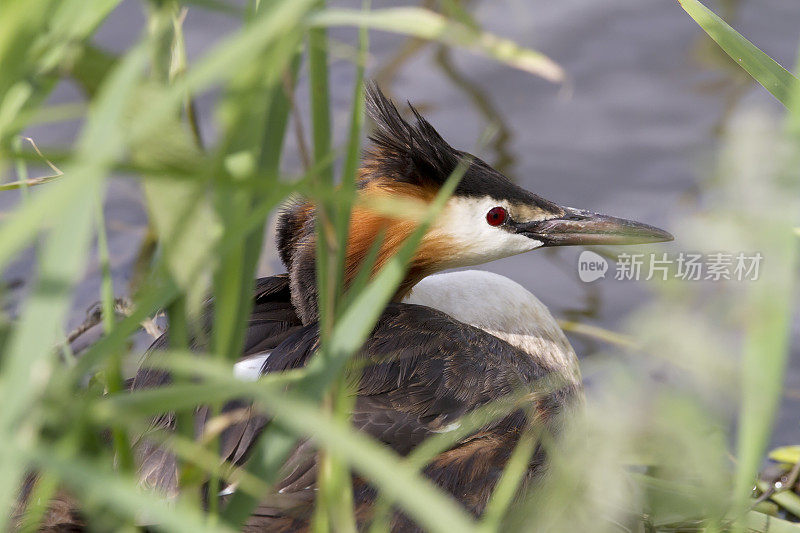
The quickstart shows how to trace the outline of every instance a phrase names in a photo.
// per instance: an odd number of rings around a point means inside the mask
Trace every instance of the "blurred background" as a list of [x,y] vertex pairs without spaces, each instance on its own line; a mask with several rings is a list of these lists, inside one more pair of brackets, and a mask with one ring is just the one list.
[[[548,249],[480,266],[512,278],[537,295],[561,322],[580,357],[587,391],[586,416],[571,416],[557,445],[547,452],[553,473],[486,529],[501,531],[722,531],[745,514],[750,528],[777,533],[798,528],[763,517],[800,520],[800,445],[764,456],[773,447],[800,443],[800,322],[796,316],[797,240],[800,205],[800,93],[795,78],[745,43],[696,1],[646,0],[517,0],[491,1],[423,0],[423,10],[391,11],[398,3],[378,0],[371,5],[398,34],[370,31],[366,74],[399,104],[411,101],[453,146],[477,154],[525,188],[558,203],[658,225],[675,234],[675,242],[627,249],[625,253],[762,253],[759,281],[614,280],[618,249],[591,248],[612,261],[605,278],[583,283],[577,274],[580,248]],[[202,402],[214,379],[228,379],[226,393],[244,390],[224,366],[240,353],[233,335],[211,351],[223,358],[193,395],[181,396],[181,383],[161,389],[173,399],[135,412],[124,411],[125,401],[147,402],[147,393],[127,394],[124,384],[153,338],[141,331],[131,353],[122,345],[141,318],[165,305],[178,332],[212,284],[222,312],[215,319],[214,335],[238,323],[249,306],[250,262],[261,244],[238,225],[245,220],[258,222],[289,190],[304,191],[323,209],[338,207],[333,183],[310,180],[312,123],[327,145],[325,58],[329,64],[332,148],[315,155],[317,164],[348,145],[356,67],[360,0],[309,3],[130,0],[54,2],[15,2],[17,19],[0,17],[17,49],[0,48],[0,61],[20,69],[0,69],[0,84],[13,83],[0,101],[0,132],[9,161],[0,196],[4,277],[0,337],[11,331],[0,382],[6,403],[0,422],[0,478],[14,479],[36,464],[44,474],[30,505],[42,511],[60,481],[74,490],[98,525],[140,524],[139,510],[104,489],[112,481],[167,521],[188,519],[214,531],[216,509],[206,521],[199,503],[202,475],[180,481],[191,512],[175,516],[164,501],[139,490],[126,434],[139,435],[154,410],[192,414],[182,401]],[[708,0],[708,6],[782,65],[795,67],[800,11],[787,0]],[[563,68],[565,80],[557,85],[510,65],[526,54],[509,43],[540,51]],[[99,298],[107,311],[114,307],[103,265],[103,228],[107,228],[114,296],[133,297],[136,319],[100,321]],[[89,99],[118,57],[130,68],[138,57],[150,66],[151,81],[135,76]],[[327,412],[316,396],[333,392],[311,387],[302,398],[309,412],[286,410],[278,399],[264,401],[269,413],[301,418]],[[431,11],[445,13],[451,29],[477,26],[484,30],[431,42],[403,36],[424,34],[443,19]],[[273,212],[256,273],[263,276],[284,271],[275,251]],[[194,98],[201,149],[168,111]],[[486,43],[480,35],[507,39],[512,53],[496,61],[463,51]],[[288,48],[306,40],[315,60],[302,65],[293,88]],[[59,172],[42,163],[49,158],[68,170],[63,180],[28,190],[26,179]],[[20,113],[14,98],[49,95],[42,115]],[[79,333],[91,316],[95,324],[56,359],[51,343]],[[284,135],[274,120],[285,111],[290,115],[280,176],[273,170]],[[243,30],[243,8],[271,28],[275,34]],[[266,173],[258,182],[252,169],[234,167],[255,153]],[[0,488],[0,507],[12,504],[16,482]],[[349,503],[317,499],[322,511],[348,510]],[[71,357],[100,337],[104,326],[111,333],[84,357]],[[103,216],[90,225],[88,209],[104,197]],[[321,484],[344,495],[349,476]],[[324,18],[351,7],[345,27]],[[315,24],[329,25],[327,51],[319,42]],[[281,443],[279,432],[263,437],[263,451]],[[182,476],[202,463],[202,453],[179,468]],[[70,284],[88,257],[88,269],[74,292]],[[748,68],[787,108],[749,77],[740,66]],[[765,466],[779,471],[755,482],[755,472]],[[344,471],[356,461],[330,454]],[[114,450],[99,442],[111,427]],[[225,510],[227,525],[241,525],[247,514],[232,519]],[[336,331],[354,333],[345,321],[335,321]],[[336,409],[344,430],[349,406]],[[698,24],[742,63],[730,59]],[[430,17],[417,29],[406,17]],[[295,19],[273,7],[299,9]],[[435,526],[447,533],[440,507]],[[313,99],[309,92],[309,72],[316,75]],[[71,307],[62,329],[62,302]],[[399,459],[393,456],[381,468],[392,470]],[[184,39],[189,67],[182,73]],[[187,221],[188,233],[170,231]],[[191,422],[177,433],[191,437]],[[92,26],[111,10],[97,32]],[[105,181],[106,164],[116,171]]]
[[[556,202],[642,221],[670,229],[677,237],[663,251],[686,251],[686,242],[676,228],[679,222],[701,208],[708,199],[716,148],[736,114],[751,109],[777,117],[783,107],[703,34],[675,2],[660,0],[559,0],[470,1],[465,6],[487,30],[548,54],[566,70],[568,80],[559,86],[490,60],[429,42],[373,30],[367,74],[398,102],[412,101],[453,146],[476,153],[524,187]],[[564,248],[507,258],[480,267],[514,278],[539,297],[558,317],[615,330],[623,328],[627,317],[653,297],[646,282],[614,281],[612,273],[594,283],[582,283],[576,274],[579,249]],[[790,0],[724,0],[707,4],[779,63],[791,65],[796,54],[800,11]],[[115,294],[125,296],[146,231],[146,212],[138,185],[134,180],[112,179],[105,207]],[[345,136],[352,90],[352,62],[356,29],[331,29],[331,89],[334,135]],[[785,394],[773,438],[773,446],[800,441],[800,329],[795,318]],[[96,34],[95,43],[109,52],[122,53],[138,40],[145,28],[145,6],[138,0],[124,0]],[[189,9],[184,25],[189,62],[240,26],[237,17],[202,9]],[[77,292],[68,328],[79,325],[98,296],[101,277],[97,263],[93,263]],[[26,134],[44,147],[70,146],[81,125],[76,121],[29,128]],[[29,251],[5,273],[11,312],[24,295],[34,256]],[[213,90],[196,99],[203,138],[213,140],[216,134],[213,106],[217,96]],[[295,122],[287,138],[285,169],[294,175],[302,170],[302,149],[298,147]],[[282,271],[270,229],[259,269],[260,276]],[[51,104],[83,100],[82,90],[67,79],[53,93]],[[579,356],[585,359],[608,346],[585,336],[569,334]],[[301,71],[296,98],[297,116],[308,133],[306,75]],[[0,209],[7,210],[19,201],[16,190],[0,194]],[[330,5],[359,8],[360,2],[338,0]],[[375,0],[373,8],[397,6],[396,2]],[[493,134],[487,144],[478,142],[487,131]]]

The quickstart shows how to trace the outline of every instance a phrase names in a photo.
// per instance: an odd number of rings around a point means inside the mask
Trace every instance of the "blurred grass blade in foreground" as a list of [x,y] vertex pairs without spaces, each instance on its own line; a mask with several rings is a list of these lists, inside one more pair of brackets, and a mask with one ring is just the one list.
[[678,0],[681,6],[724,51],[777,99],[790,109],[800,106],[800,104],[792,101],[793,92],[800,82],[796,77],[735,30],[698,0]]
[[363,25],[370,28],[409,35],[424,39],[434,40],[450,46],[462,47],[510,66],[542,77],[553,82],[561,82],[564,78],[563,68],[542,53],[520,46],[513,42],[456,21],[450,20],[443,16],[427,9],[414,7],[399,7],[367,12],[343,9],[328,9],[311,17],[311,24],[324,26]]
[[[88,114],[80,141],[56,161],[67,174],[32,191],[0,225],[0,265],[6,267],[37,243],[39,279],[23,304],[15,328],[3,344],[1,385],[5,404],[0,419],[0,505],[7,521],[26,468],[33,465],[43,473],[33,494],[47,500],[57,485],[71,489],[90,527],[106,531],[148,525],[167,531],[238,531],[271,487],[298,439],[309,438],[329,459],[317,498],[316,531],[354,530],[349,472],[355,471],[379,494],[378,531],[398,509],[429,531],[641,531],[721,531],[728,527],[733,469],[727,464],[729,419],[741,388],[738,495],[743,498],[753,481],[773,418],[786,356],[786,333],[792,311],[794,203],[787,200],[784,219],[761,226],[762,236],[741,232],[741,223],[724,220],[722,226],[769,252],[769,280],[740,293],[723,284],[712,298],[668,287],[620,346],[665,353],[630,361],[625,353],[596,361],[598,389],[564,446],[554,451],[553,477],[521,499],[517,491],[539,435],[520,442],[482,524],[420,472],[435,455],[520,407],[518,398],[485,406],[459,419],[460,428],[433,436],[404,458],[349,425],[351,361],[399,284],[424,228],[455,187],[464,168],[457,168],[430,209],[419,212],[418,229],[377,274],[365,267],[343,296],[342,261],[350,218],[364,117],[362,90],[369,28],[458,47],[558,83],[565,77],[562,68],[546,56],[481,29],[466,8],[453,1],[442,2],[441,12],[415,7],[352,10],[326,6],[317,0],[250,1],[243,10],[215,0],[148,1],[148,31],[119,58],[94,46],[95,31],[120,0],[8,0],[0,5],[0,168],[8,167],[9,141],[38,122],[60,120],[57,106],[41,107],[60,80],[70,78],[84,90],[87,102],[75,108]],[[319,270],[324,325],[322,350],[302,370],[271,374],[254,383],[237,381],[230,366],[240,352],[267,216],[290,194],[304,195],[323,212]],[[130,317],[113,321],[109,249],[100,234],[106,335],[67,368],[54,352],[77,283],[91,255],[92,220],[103,223],[99,201],[108,175],[118,169],[142,188],[158,250],[147,259]],[[134,361],[138,354],[126,351],[128,338],[138,323],[162,307],[169,308],[172,350],[152,366],[170,371],[176,381],[163,387],[136,392],[116,391],[97,373],[124,356]],[[683,7],[742,66],[789,108],[796,79],[695,0],[682,0]],[[136,477],[103,438],[113,426],[119,447],[132,435],[148,434],[176,456],[180,494],[174,501],[142,490]],[[341,147],[335,145],[327,27],[357,26],[359,39],[349,134]],[[273,419],[246,464],[218,463],[217,439],[226,421],[218,406],[231,399],[252,399]],[[294,94],[306,41],[314,153],[313,167],[297,178],[280,168],[290,116],[298,118]],[[179,28],[185,5],[222,11],[242,22],[239,28],[187,65]],[[772,124],[736,123],[735,133],[757,132],[739,139],[731,152],[750,155],[744,163],[727,153],[736,169],[769,184],[776,174],[763,164],[779,159],[763,145]],[[739,376],[717,323],[719,308],[748,310],[730,319],[745,335],[744,372]],[[187,115],[192,98],[215,96],[215,133],[199,144],[198,124]],[[209,293],[212,276],[216,305],[212,340],[193,338],[192,321]],[[799,526],[751,511],[744,518],[750,528],[775,533],[800,530]],[[207,481],[216,495],[220,480],[239,485],[218,515],[214,496],[205,512],[200,489]],[[191,416],[199,403],[212,404],[211,428],[196,437]],[[151,426],[153,414],[184,414],[177,434]],[[703,191],[728,203],[709,210],[729,215],[733,204],[725,191]],[[25,526],[33,531],[45,505],[27,502],[34,511]],[[782,493],[761,504],[787,501],[782,510],[791,509],[793,493]],[[648,326],[666,335],[647,344]],[[733,190],[757,190],[749,183],[724,185]],[[413,206],[384,206],[409,215]],[[653,376],[680,375],[679,384]],[[298,121],[298,151],[305,140]],[[337,184],[337,157],[344,155]],[[143,75],[149,54],[151,77]],[[780,459],[795,457],[783,449]]]

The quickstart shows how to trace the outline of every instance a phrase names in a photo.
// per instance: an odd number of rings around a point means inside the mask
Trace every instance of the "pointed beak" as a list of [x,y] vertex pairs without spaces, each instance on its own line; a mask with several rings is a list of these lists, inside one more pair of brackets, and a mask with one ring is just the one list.
[[520,224],[517,231],[542,242],[547,246],[586,245],[599,245],[608,244],[617,245],[638,244],[671,241],[675,238],[669,233],[656,227],[633,221],[566,207],[563,207],[564,215],[557,218]]

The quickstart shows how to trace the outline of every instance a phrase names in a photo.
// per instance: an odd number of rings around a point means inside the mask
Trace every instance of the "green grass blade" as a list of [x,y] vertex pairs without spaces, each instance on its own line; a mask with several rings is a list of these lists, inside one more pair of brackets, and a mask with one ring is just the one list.
[[789,109],[792,105],[791,96],[795,86],[799,83],[797,78],[735,30],[698,0],[678,0],[681,6],[724,51],[777,99]]
[[[800,515],[800,498],[789,486],[784,486],[784,490],[780,491],[776,491],[769,498],[778,504],[784,509],[799,517]],[[770,483],[760,480],[755,483],[756,485],[761,492],[764,493],[772,492]]]
[[537,445],[537,440],[533,431],[529,430],[521,435],[519,440],[504,468],[503,473],[496,485],[487,505],[481,520],[481,529],[487,532],[498,531],[507,510],[511,505],[520,488],[521,483],[528,472],[531,458]]
[[[336,206],[337,212],[337,235],[339,242],[346,243],[349,235],[350,217],[358,178],[357,174],[361,151],[361,139],[365,116],[365,98],[364,75],[369,46],[367,27],[362,26],[359,30],[359,48],[355,72],[355,81],[352,100],[348,141],[342,165],[342,183],[340,187],[341,194]],[[363,263],[359,274],[370,274],[384,235],[378,235]],[[346,246],[340,246],[337,261],[338,279],[343,279],[346,253]],[[346,307],[348,301],[344,292],[345,288],[341,285],[337,294],[337,314]],[[356,295],[367,280],[352,280],[347,290]],[[369,11],[371,4],[370,0],[362,0],[362,11]]]
[[[127,101],[138,82],[144,62],[143,48],[136,48],[128,55],[105,85],[95,104],[79,144],[77,156],[67,173],[74,172],[74,180],[60,182],[52,188],[59,192],[64,188],[75,193],[59,213],[48,212],[48,204],[36,202],[50,191],[46,191],[21,208],[21,213],[50,219],[55,225],[41,249],[38,281],[31,297],[26,304],[3,361],[0,388],[6,400],[0,419],[0,439],[3,449],[0,455],[0,474],[6,482],[0,490],[0,511],[5,521],[25,467],[19,456],[20,450],[29,445],[20,440],[22,435],[31,431],[35,436],[37,419],[25,416],[47,383],[45,378],[52,370],[56,332],[60,329],[69,307],[72,286],[83,273],[91,235],[93,206],[98,197],[100,185],[108,168],[121,149],[121,117]],[[9,227],[24,221],[26,216],[16,216],[0,230],[0,237],[11,237]]]
[[[529,395],[525,393],[512,394],[477,408],[458,419],[457,427],[448,431],[429,436],[412,450],[405,458],[406,463],[420,470],[429,464],[437,455],[446,451],[491,422],[502,418],[529,402]],[[390,523],[391,505],[384,496],[380,495],[376,503],[370,528],[371,533],[387,531]]]
[[[363,119],[363,66],[358,64],[350,130],[342,176],[342,185],[335,189],[332,166],[328,166],[316,177],[321,189],[336,190],[336,194],[327,200],[317,201],[317,261],[318,301],[321,328],[322,354],[327,349],[336,316],[341,308],[344,289],[344,268],[352,202],[355,189],[355,169],[351,155],[354,149],[357,157]],[[322,451],[319,460],[318,490],[312,524],[313,531],[320,533],[328,531],[354,532],[356,529],[350,471],[338,457]],[[315,27],[308,30],[309,79],[311,99],[312,130],[314,162],[318,167],[331,152],[332,138],[328,81],[328,60],[326,28]],[[334,382],[322,401],[322,408],[333,413],[338,420],[349,420],[353,399],[349,389],[345,371]],[[360,37],[360,55],[366,54],[366,39]],[[319,1],[319,7],[324,7],[325,1]]]
[[[111,353],[124,345],[130,336],[139,328],[139,324],[160,309],[170,304],[180,293],[179,288],[172,279],[165,275],[163,265],[157,264],[152,268],[151,276],[139,291],[134,307],[130,315],[117,323],[113,333],[102,338],[87,351],[70,371],[69,379],[74,383],[78,383]],[[291,184],[277,184],[271,188],[269,196],[265,197],[247,220],[239,226],[229,229],[228,236],[217,251],[222,254],[240,245],[243,238],[262,223],[262,218],[270,213],[278,202],[294,189],[304,190],[304,181]],[[201,273],[196,270],[189,275],[192,281]],[[213,250],[209,249],[205,252],[210,255]]]
[[[103,203],[104,196],[101,191],[95,204],[95,213],[97,232],[97,246],[102,277],[101,282],[101,297],[102,321],[105,334],[109,334],[113,331],[115,322],[115,297],[110,263],[111,262],[105,225]],[[124,426],[115,423],[112,427],[112,437],[117,458],[122,469],[128,471],[134,471],[134,462],[127,433]],[[122,372],[122,355],[118,352],[111,355],[105,368],[106,386],[109,393],[119,392],[124,389],[124,380]]]
[[177,532],[196,533],[202,532],[217,533],[236,531],[221,524],[209,525],[199,510],[179,502],[175,504],[159,495],[147,493],[136,488],[136,479],[112,470],[100,461],[90,461],[80,458],[59,456],[48,449],[37,448],[27,453],[36,466],[55,473],[65,480],[67,485],[86,498],[103,504],[134,521],[157,522],[160,529]]
[[[331,115],[329,103],[327,38],[325,28],[317,27],[308,30],[308,60],[312,130],[312,141],[314,160],[318,162],[327,157],[331,150]],[[329,165],[319,170],[319,178],[328,184],[333,181],[333,168]],[[324,0],[317,0],[316,7],[324,7]]]
[[783,446],[770,451],[768,457],[774,461],[790,464],[794,464],[800,462],[800,445],[792,445],[790,446]]
[[554,82],[561,82],[565,75],[560,66],[542,53],[522,47],[511,41],[446,18],[439,14],[424,8],[412,7],[397,7],[366,12],[357,10],[331,8],[314,15],[310,19],[311,24],[317,26],[364,26],[370,28],[409,35],[423,39],[433,40],[452,46],[464,48],[478,54],[488,57],[515,68],[537,75]]
[[270,411],[280,423],[298,434],[306,434],[324,448],[347,461],[356,471],[374,483],[381,491],[401,507],[427,531],[446,533],[457,531],[465,533],[476,530],[471,518],[459,504],[436,488],[431,482],[416,472],[413,468],[398,461],[398,457],[385,447],[353,429],[348,423],[337,421],[321,413],[315,405],[278,390],[272,391],[262,388],[259,397],[273,407]]
[[765,238],[762,244],[765,253],[771,252],[771,261],[764,266],[763,277],[749,287],[746,309],[758,309],[759,313],[751,313],[746,326],[742,367],[742,405],[739,416],[736,486],[737,494],[743,501],[749,493],[765,453],[780,400],[789,352],[789,340],[792,312],[795,307],[793,292],[797,260],[795,250],[795,239],[791,231],[791,225],[787,224],[764,232]]
[[[296,56],[299,41],[288,23],[296,24],[303,11],[297,11],[284,28],[280,28],[270,47],[256,57],[254,63],[234,77],[223,105],[226,132],[217,156],[216,168],[224,167],[229,171],[228,180],[251,181],[259,174],[265,177],[267,187],[277,181],[277,172],[272,164],[278,159],[271,155],[282,147],[284,130],[265,131],[264,124],[279,120],[270,116],[278,91],[282,91],[282,78]],[[231,359],[238,357],[244,336],[246,320],[250,310],[250,302],[255,268],[262,244],[263,230],[259,228],[246,237],[245,246],[220,256],[220,264],[215,275],[215,321],[213,339],[215,352]],[[241,224],[252,211],[256,199],[248,191],[234,188],[225,180],[217,179],[215,209],[220,220],[225,228]],[[263,7],[247,22],[247,26],[256,26],[261,21],[274,19],[285,7],[279,3]],[[299,5],[307,11],[313,5],[311,0],[301,2],[283,2],[294,6]],[[262,163],[267,163],[270,167],[258,168]],[[284,111],[277,109],[278,116]]]
[[748,531],[752,533],[800,533],[800,524],[795,523],[755,511],[750,511],[746,516],[745,520],[747,525]]
[[58,489],[58,478],[52,474],[46,473],[40,473],[37,477],[33,488],[29,497],[29,501],[19,525],[19,533],[36,533],[42,531],[41,523],[48,509],[48,504]]
[[463,508],[417,472],[416,468],[400,460],[397,455],[369,437],[353,429],[347,422],[336,420],[330,415],[319,410],[318,405],[286,390],[285,385],[264,379],[258,382],[241,382],[230,376],[217,375],[213,383],[175,386],[123,395],[116,395],[97,404],[96,414],[105,419],[127,411],[142,414],[185,405],[199,394],[218,400],[229,397],[251,397],[259,401],[278,423],[299,436],[308,436],[320,446],[346,461],[354,470],[373,482],[391,500],[395,502],[429,531],[442,533],[453,531],[466,532],[475,531],[475,524]]
[[59,0],[52,12],[48,14],[48,25],[49,31],[40,37],[39,42],[34,44],[33,49],[45,49],[46,53],[38,60],[38,68],[44,72],[48,72],[56,68],[72,50],[75,43],[83,40],[93,33],[106,18],[117,6],[122,0]]
[[[237,160],[247,161],[247,167],[240,172],[231,171],[233,180],[251,181],[260,173],[268,186],[277,182],[280,149],[283,145],[289,106],[283,92],[285,75],[294,76],[291,72],[296,61],[301,35],[292,28],[315,3],[311,0],[300,2],[295,1],[268,4],[247,12],[246,26],[250,27],[278,18],[282,10],[301,8],[291,13],[291,22],[281,27],[273,42],[258,55],[253,63],[234,76],[223,104],[226,132],[218,154],[222,164],[231,170],[230,163]],[[249,233],[244,240],[244,245],[225,254],[220,254],[220,263],[214,275],[215,304],[214,309],[213,349],[216,354],[229,360],[234,360],[240,355],[252,304],[253,279],[264,236],[263,225],[267,219],[265,215],[260,218],[262,225]],[[216,211],[226,230],[242,224],[254,211],[256,204],[264,195],[252,195],[248,191],[235,189],[223,180],[215,180]],[[217,499],[211,499],[210,510],[216,510]],[[212,478],[210,482],[212,492],[217,481]],[[264,125],[278,126],[274,129],[266,129]]]
[[[271,486],[278,481],[278,477],[285,462],[296,445],[298,438],[290,432],[275,424],[270,424],[265,430],[258,441],[252,456],[249,460],[246,467],[250,474]],[[257,497],[237,490],[223,511],[222,516],[226,523],[240,529],[249,518],[255,508],[260,502],[264,495]]]
[[385,305],[389,302],[405,275],[408,264],[428,225],[443,207],[446,201],[455,189],[466,169],[466,165],[462,162],[444,184],[433,201],[425,219],[405,242],[398,252],[387,262],[369,285],[356,297],[337,323],[331,341],[331,352],[347,357],[359,348],[379,317]]
[[[328,82],[328,61],[326,32],[324,28],[310,28],[308,32],[308,65],[314,165],[317,169],[312,178],[319,189],[327,191],[333,189],[333,165],[320,166],[320,162],[326,160],[331,152],[331,135],[330,100]],[[335,229],[336,221],[334,201],[332,197],[316,203],[316,269],[318,308],[320,327],[320,334],[323,344],[327,343],[331,333],[335,312],[337,285],[337,267],[336,263],[339,243]],[[314,3],[317,8],[325,6],[324,0],[319,0]]]
[[[30,243],[36,234],[50,218],[58,216],[84,197],[92,180],[98,178],[95,173],[80,172],[72,175],[73,168],[66,167],[65,172],[65,179],[59,180],[40,194],[35,195],[25,207],[16,211],[0,228],[0,268],[4,268],[20,250]],[[110,99],[107,94],[105,98],[97,102],[89,117],[91,127],[86,130],[78,148],[78,157],[93,162],[98,159],[104,167],[110,167],[123,150],[122,132],[117,131],[118,124],[105,122],[103,117],[113,114],[121,117],[128,101],[122,98]],[[135,71],[144,64],[145,48],[135,48],[129,55],[123,68],[122,64],[117,72],[122,73],[113,80],[108,80],[106,87],[112,86],[129,100],[136,85],[130,73],[139,74]],[[101,151],[100,147],[108,147],[108,151]],[[48,213],[50,217],[43,217],[41,213]],[[102,105],[103,111],[97,110]],[[125,122],[119,117],[118,122]]]
[[[3,130],[2,125],[8,122],[15,112],[9,109],[9,91],[16,85],[21,82],[32,69],[32,55],[31,44],[43,30],[46,23],[48,14],[52,8],[53,0],[6,0],[0,7],[0,96],[0,139],[6,139],[9,132]],[[18,108],[22,106],[13,105]]]
[[4,147],[10,135],[23,129],[24,122],[19,120],[20,116],[33,113],[45,100],[57,83],[56,71],[76,45],[90,35],[121,0],[66,0],[59,2],[31,0],[5,1],[0,10],[0,93],[0,147]]
[[[291,103],[282,84],[276,84],[273,88],[270,108],[264,127],[264,140],[260,154],[259,167],[266,173],[268,181],[277,180]],[[295,445],[296,439],[281,428],[269,426],[256,444],[254,452],[246,467],[251,474],[268,483],[273,483],[282,465]],[[259,502],[259,498],[243,492],[235,492],[222,513],[222,519],[240,529]],[[294,86],[300,64],[299,48],[288,69],[287,75]]]
[[[20,183],[22,203],[27,202],[29,193],[28,188],[28,183],[29,177],[26,162],[20,158],[15,159],[15,166],[17,181]],[[14,141],[14,148],[16,152],[22,152],[22,138],[18,137]],[[5,184],[3,185],[7,186],[10,184]]]
[[[214,48],[200,60],[196,61],[181,79],[177,79],[164,96],[153,103],[131,133],[134,138],[140,138],[149,134],[155,124],[182,104],[186,94],[196,94],[216,81],[223,80],[242,70],[252,67],[252,62],[256,56],[292,29],[300,25],[309,8],[311,0],[271,2],[272,17],[260,17],[240,31]],[[294,53],[294,48],[288,54]]]

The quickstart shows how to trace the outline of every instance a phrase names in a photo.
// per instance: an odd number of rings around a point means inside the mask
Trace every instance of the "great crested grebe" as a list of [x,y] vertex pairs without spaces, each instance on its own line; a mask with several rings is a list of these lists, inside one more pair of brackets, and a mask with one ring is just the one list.
[[[530,408],[521,409],[480,429],[437,457],[425,468],[425,474],[477,516],[483,511],[492,490],[531,413],[552,433],[558,433],[559,419],[583,398],[576,354],[546,307],[522,286],[502,276],[476,270],[434,274],[450,268],[474,265],[548,246],[602,244],[633,244],[672,240],[671,234],[652,226],[558,205],[519,187],[479,159],[451,147],[413,107],[414,124],[407,122],[375,85],[367,89],[367,110],[377,126],[360,170],[358,193],[360,201],[353,210],[346,252],[346,282],[351,281],[379,233],[385,236],[377,258],[377,267],[385,263],[412,232],[415,223],[370,210],[370,200],[391,196],[429,202],[461,160],[469,165],[456,190],[425,235],[396,294],[358,355],[371,364],[364,365],[353,413],[353,425],[404,455],[429,436],[452,428],[465,413],[523,387],[533,390]],[[318,339],[315,270],[315,212],[310,202],[295,201],[280,214],[277,246],[288,273],[258,280],[242,358],[234,372],[243,379],[302,366],[313,353]],[[250,519],[249,531],[305,530],[315,493],[316,455],[307,443],[301,443],[288,460],[285,477],[275,489],[293,503],[291,511],[264,503]],[[142,483],[169,493],[176,490],[177,469],[174,458],[146,440],[139,447]],[[268,419],[257,415],[224,431],[221,456],[234,463],[243,463]],[[354,485],[359,521],[367,521],[374,491],[357,478]],[[134,379],[133,389],[159,386],[170,380],[167,375],[143,367]],[[555,375],[561,379],[559,386],[535,395],[542,378]],[[545,464],[541,450],[530,460],[529,477],[535,476]],[[393,529],[405,531],[417,528],[398,512],[393,519]],[[242,403],[232,402],[227,408],[242,407]],[[170,417],[162,417],[161,423],[172,424]]]

